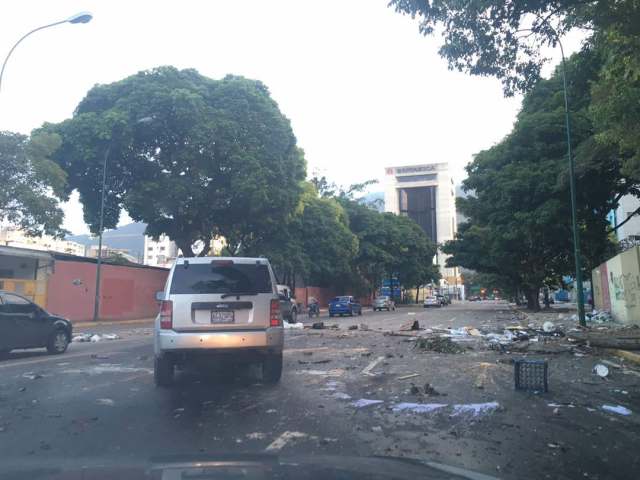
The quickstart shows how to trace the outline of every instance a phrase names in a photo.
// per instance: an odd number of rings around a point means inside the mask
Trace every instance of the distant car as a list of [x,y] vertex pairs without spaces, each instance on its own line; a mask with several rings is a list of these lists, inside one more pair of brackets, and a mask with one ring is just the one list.
[[388,296],[381,296],[374,299],[373,308],[374,311],[382,311],[384,308],[388,311],[395,310],[395,302]]
[[480,301],[481,301],[481,297],[476,295],[474,296],[470,296],[468,300],[473,302]]
[[297,323],[297,313],[298,315],[297,305],[293,296],[290,288],[286,285],[277,285],[278,294],[280,303],[281,312],[283,320],[285,320],[290,323]]
[[437,294],[436,297],[439,302],[440,302],[440,306],[446,306],[448,303],[444,295],[440,294]]
[[30,300],[12,292],[0,291],[0,356],[7,355],[12,349],[22,349],[46,347],[50,354],[61,354],[66,351],[72,336],[72,325],[70,321],[61,317],[50,314]]
[[423,305],[424,308],[433,307],[442,307],[442,304],[439,299],[435,296],[430,296],[425,298]]
[[353,296],[339,296],[331,300],[329,304],[329,316],[332,317],[336,315],[348,315],[352,316],[355,314],[362,315],[362,307]]

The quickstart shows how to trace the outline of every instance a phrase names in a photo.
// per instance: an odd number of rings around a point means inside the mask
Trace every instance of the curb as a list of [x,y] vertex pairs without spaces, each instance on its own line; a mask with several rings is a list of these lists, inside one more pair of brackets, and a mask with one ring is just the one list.
[[156,318],[146,318],[144,319],[122,320],[109,320],[94,322],[72,322],[74,330],[78,328],[108,326],[146,324],[153,324]]

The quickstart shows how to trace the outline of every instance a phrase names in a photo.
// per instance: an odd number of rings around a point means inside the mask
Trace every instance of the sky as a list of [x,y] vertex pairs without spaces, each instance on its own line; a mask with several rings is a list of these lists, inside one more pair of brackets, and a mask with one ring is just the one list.
[[[140,71],[162,65],[196,69],[202,74],[216,79],[230,73],[263,81],[291,123],[300,147],[304,148],[309,174],[321,173],[342,186],[374,178],[383,181],[385,166],[448,161],[456,183],[464,179],[464,168],[474,154],[500,141],[511,129],[522,98],[504,98],[499,80],[449,71],[445,61],[436,54],[440,38],[420,36],[417,22],[387,7],[388,0],[299,0],[135,1],[23,0],[0,4],[0,55],[4,55],[15,41],[32,28],[69,17],[83,10],[94,14],[92,22],[82,25],[65,24],[35,33],[18,46],[7,65],[0,93],[0,129],[28,133],[45,122],[59,122],[71,116],[75,107],[93,85],[114,82]],[[75,194],[65,205],[65,228],[75,234],[89,232],[82,218],[82,208]],[[578,36],[565,40],[565,51],[572,52],[580,45]],[[557,61],[559,52],[548,52]],[[131,220],[123,215],[121,225]]]

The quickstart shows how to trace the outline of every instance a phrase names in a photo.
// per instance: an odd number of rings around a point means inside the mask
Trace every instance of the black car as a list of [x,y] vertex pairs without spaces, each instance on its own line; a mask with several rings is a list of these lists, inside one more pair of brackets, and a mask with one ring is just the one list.
[[60,354],[66,351],[72,335],[72,324],[66,319],[52,315],[28,299],[11,292],[0,291],[0,355],[5,355],[14,349],[46,347],[50,354]]

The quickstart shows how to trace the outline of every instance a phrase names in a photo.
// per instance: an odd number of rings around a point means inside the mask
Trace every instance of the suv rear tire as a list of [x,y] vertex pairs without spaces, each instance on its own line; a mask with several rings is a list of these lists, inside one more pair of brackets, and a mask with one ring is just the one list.
[[154,379],[156,386],[163,387],[169,386],[173,381],[175,366],[173,362],[165,355],[160,356],[156,356],[154,360]]
[[263,381],[268,384],[276,384],[280,381],[282,373],[283,363],[283,357],[282,353],[278,354],[271,354],[266,357],[262,363],[263,377]]

